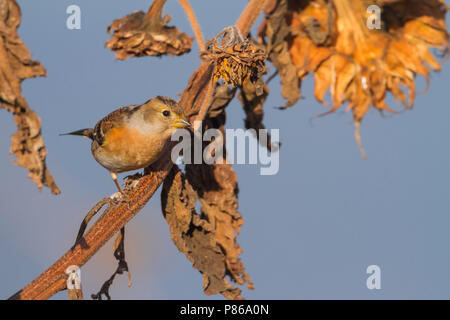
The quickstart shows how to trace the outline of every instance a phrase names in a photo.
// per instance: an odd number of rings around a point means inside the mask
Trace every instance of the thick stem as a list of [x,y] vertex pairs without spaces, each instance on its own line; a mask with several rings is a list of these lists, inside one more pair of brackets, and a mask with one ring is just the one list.
[[204,37],[197,19],[193,10],[188,0],[178,0],[180,4],[183,8],[187,16],[193,30],[200,52],[205,51],[206,49]]
[[250,30],[252,25],[254,24],[261,13],[269,1],[270,0],[251,0],[246,7],[235,24],[236,26],[241,32],[244,37],[247,35]]
[[159,30],[161,29],[163,25],[162,12],[164,6],[167,0],[155,0],[152,4],[147,13],[146,14],[146,25],[152,30]]

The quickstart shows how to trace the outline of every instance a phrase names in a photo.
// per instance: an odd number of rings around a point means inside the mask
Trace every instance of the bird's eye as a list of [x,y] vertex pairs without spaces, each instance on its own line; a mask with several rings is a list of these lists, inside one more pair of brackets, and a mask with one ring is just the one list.
[[170,111],[166,110],[165,110],[161,113],[166,117],[168,117],[170,115]]

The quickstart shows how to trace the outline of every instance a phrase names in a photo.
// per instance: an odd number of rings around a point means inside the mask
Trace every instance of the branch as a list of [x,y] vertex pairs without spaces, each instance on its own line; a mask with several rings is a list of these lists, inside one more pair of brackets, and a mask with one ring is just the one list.
[[[129,201],[109,206],[101,216],[85,235],[83,244],[70,249],[48,269],[9,299],[47,299],[56,293],[66,288],[66,278],[65,271],[70,265],[82,266],[110,239],[143,208],[153,195],[165,178],[173,166],[169,149],[161,158],[159,162],[152,166],[152,171],[141,178],[136,186],[128,193]],[[185,112],[191,121],[199,114],[202,104],[206,97],[213,69],[211,64],[204,62],[192,75],[179,101]],[[245,9],[241,16],[254,16],[255,13],[247,12],[255,9],[262,10],[265,0],[253,0]],[[240,27],[241,34],[247,34],[252,24],[246,23]]]
[[178,0],[180,4],[183,8],[187,16],[193,30],[200,52],[205,51],[206,49],[204,37],[194,12],[188,0]]

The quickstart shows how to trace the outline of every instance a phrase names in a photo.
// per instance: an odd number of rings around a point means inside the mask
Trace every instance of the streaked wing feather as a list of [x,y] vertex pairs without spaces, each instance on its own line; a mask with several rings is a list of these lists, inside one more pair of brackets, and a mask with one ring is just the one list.
[[109,114],[99,121],[97,123],[94,128],[94,139],[99,143],[97,144],[102,145],[109,130],[110,130],[116,126],[120,126],[126,120],[135,112],[139,109],[140,105],[131,105],[129,106],[125,106],[115,110]]

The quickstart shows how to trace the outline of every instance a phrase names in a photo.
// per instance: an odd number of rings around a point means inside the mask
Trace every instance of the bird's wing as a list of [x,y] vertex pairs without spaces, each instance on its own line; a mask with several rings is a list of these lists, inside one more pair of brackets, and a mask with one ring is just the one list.
[[102,145],[108,132],[113,128],[122,126],[125,121],[129,119],[130,116],[141,107],[137,105],[131,105],[129,106],[125,106],[113,111],[95,124],[93,135],[93,139],[98,142],[99,145]]

